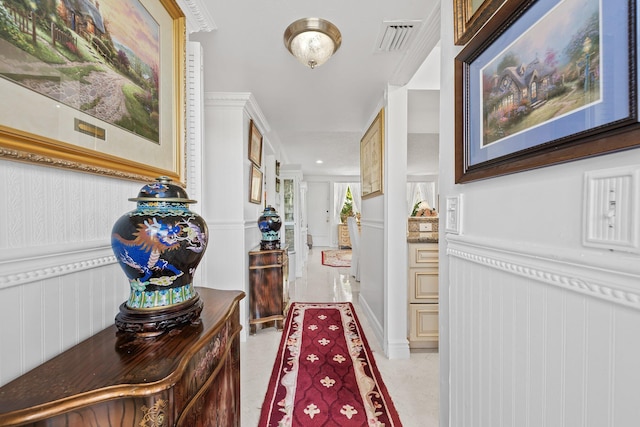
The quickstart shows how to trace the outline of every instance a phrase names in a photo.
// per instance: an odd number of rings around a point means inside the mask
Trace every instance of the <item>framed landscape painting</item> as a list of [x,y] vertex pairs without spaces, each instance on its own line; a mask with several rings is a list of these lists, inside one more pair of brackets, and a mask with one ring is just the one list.
[[361,190],[363,199],[377,196],[383,194],[384,153],[384,109],[381,109],[361,140],[360,149]]
[[633,147],[639,145],[637,99],[635,2],[627,0],[609,0],[604,8],[604,0],[538,0],[516,10],[512,16],[502,24],[489,22],[455,59],[456,105],[456,182],[466,182],[554,164]]
[[185,129],[184,118],[185,56],[185,18],[174,0],[102,0],[98,3],[89,0],[37,2],[6,0],[0,3],[0,102],[0,158],[71,168],[93,173],[111,175],[128,179],[147,180],[163,175],[183,182]]

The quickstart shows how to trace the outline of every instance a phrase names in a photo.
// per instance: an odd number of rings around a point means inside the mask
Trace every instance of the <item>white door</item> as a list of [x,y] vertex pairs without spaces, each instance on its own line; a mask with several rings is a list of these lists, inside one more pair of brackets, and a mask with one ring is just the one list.
[[308,188],[307,203],[308,209],[307,213],[308,221],[308,232],[312,237],[314,247],[327,247],[331,246],[331,219],[330,186],[330,182],[308,182]]

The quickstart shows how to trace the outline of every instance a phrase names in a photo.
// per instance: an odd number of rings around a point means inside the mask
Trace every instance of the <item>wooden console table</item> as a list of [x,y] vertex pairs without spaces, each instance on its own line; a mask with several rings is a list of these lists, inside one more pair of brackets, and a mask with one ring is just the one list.
[[245,296],[244,292],[196,288],[204,304],[200,324],[188,325],[175,329],[155,338],[137,338],[131,335],[119,334],[115,325],[111,326],[0,388],[0,426],[12,426],[82,427],[87,426],[155,427],[174,426],[196,427],[205,426],[240,426],[240,394],[239,301]]
[[260,250],[258,246],[249,252],[249,294],[250,318],[249,322],[250,334],[255,334],[258,328],[274,326],[278,329],[282,329],[288,303],[288,255],[287,248],[270,250]]

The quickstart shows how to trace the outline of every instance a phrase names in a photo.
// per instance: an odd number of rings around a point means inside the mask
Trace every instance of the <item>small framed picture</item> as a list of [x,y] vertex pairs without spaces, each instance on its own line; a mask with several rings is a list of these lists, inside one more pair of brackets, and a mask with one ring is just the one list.
[[249,202],[257,204],[261,204],[262,200],[262,181],[263,175],[261,171],[253,164],[251,168],[250,183],[250,193]]
[[258,167],[261,167],[262,155],[262,151],[263,139],[261,134],[252,119],[250,123],[249,142],[249,146],[248,157],[251,161],[254,164]]

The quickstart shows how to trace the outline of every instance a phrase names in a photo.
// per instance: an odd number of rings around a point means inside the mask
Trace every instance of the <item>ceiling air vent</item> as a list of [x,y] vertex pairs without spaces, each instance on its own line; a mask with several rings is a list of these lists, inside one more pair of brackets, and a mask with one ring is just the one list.
[[379,35],[376,44],[376,52],[401,52],[407,50],[412,40],[415,33],[418,29],[421,21],[417,20],[412,21],[383,21]]

